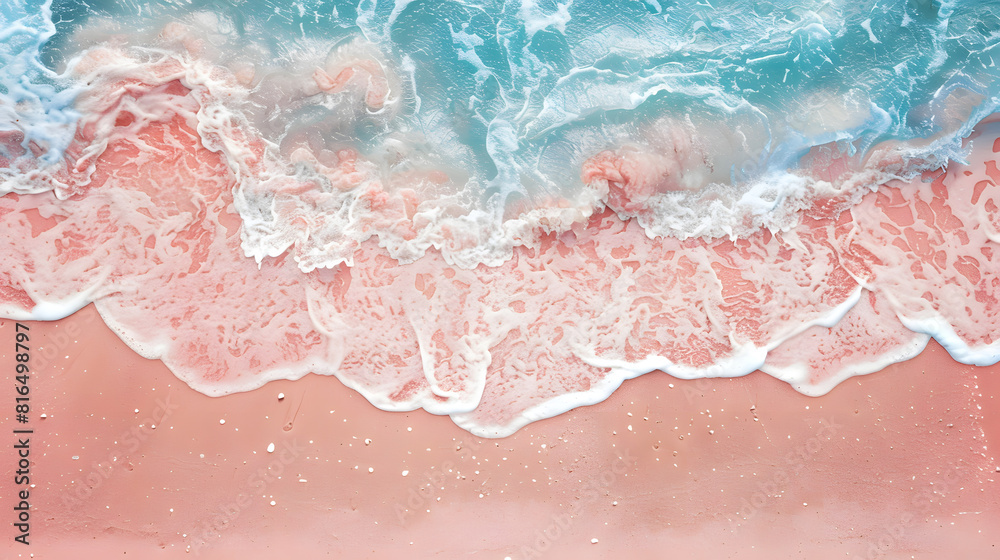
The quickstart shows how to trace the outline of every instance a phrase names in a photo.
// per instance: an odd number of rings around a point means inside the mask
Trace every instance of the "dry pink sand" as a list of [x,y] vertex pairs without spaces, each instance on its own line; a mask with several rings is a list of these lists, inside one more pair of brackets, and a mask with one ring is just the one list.
[[[628,382],[607,401],[530,425],[505,440],[479,440],[448,420],[421,411],[405,414],[379,411],[335,379],[312,375],[296,382],[275,382],[253,392],[218,398],[202,396],[177,380],[162,364],[136,356],[102,324],[92,305],[61,322],[30,322],[34,372],[31,382],[31,545],[15,543],[14,478],[14,390],[6,391],[3,421],[9,443],[0,455],[5,533],[2,558],[466,558],[484,559],[563,558],[999,558],[1000,497],[994,447],[1000,440],[1000,414],[994,401],[1000,393],[1000,366],[976,368],[955,363],[933,342],[919,358],[868,376],[849,380],[822,398],[806,397],[761,372],[739,379],[684,381],[653,373]],[[0,320],[0,361],[13,385],[14,321]]]

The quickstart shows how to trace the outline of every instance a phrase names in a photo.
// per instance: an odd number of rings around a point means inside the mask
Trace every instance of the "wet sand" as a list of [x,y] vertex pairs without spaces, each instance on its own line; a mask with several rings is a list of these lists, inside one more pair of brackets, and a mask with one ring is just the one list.
[[[605,402],[529,425],[508,439],[476,439],[445,418],[422,412],[381,412],[336,379],[311,375],[295,382],[275,382],[248,393],[212,399],[189,389],[159,362],[139,358],[103,325],[91,305],[63,321],[30,323],[32,357],[30,546],[15,542],[13,498],[16,457],[12,392],[1,417],[11,443],[3,454],[4,558],[427,558],[839,558],[996,558],[999,553],[1000,492],[995,447],[1000,441],[1000,366],[977,368],[956,363],[934,342],[916,359],[846,382],[821,398],[806,397],[761,372],[737,379],[682,381],[657,372],[627,382]],[[0,320],[0,361],[13,383],[14,321]]]

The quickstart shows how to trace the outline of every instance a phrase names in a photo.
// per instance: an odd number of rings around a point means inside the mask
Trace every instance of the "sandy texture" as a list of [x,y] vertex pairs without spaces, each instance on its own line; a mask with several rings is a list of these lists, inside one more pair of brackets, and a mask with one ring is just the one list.
[[[33,373],[31,380],[31,545],[16,544],[12,493],[16,458],[13,391],[6,392],[2,421],[8,440],[1,458],[5,558],[427,558],[883,558],[996,558],[1000,497],[995,446],[1000,440],[1000,418],[994,398],[1000,394],[1000,366],[977,368],[956,364],[933,341],[919,358],[843,384],[824,397],[811,398],[760,372],[738,379],[682,381],[655,372],[627,383],[605,402],[533,424],[504,440],[480,440],[457,428],[446,416],[380,412],[335,379],[311,375],[297,382],[276,381],[256,391],[217,398],[204,397],[177,380],[162,364],[137,357],[102,324],[92,305],[62,321],[30,324]],[[0,320],[0,363],[13,383],[14,321]]]

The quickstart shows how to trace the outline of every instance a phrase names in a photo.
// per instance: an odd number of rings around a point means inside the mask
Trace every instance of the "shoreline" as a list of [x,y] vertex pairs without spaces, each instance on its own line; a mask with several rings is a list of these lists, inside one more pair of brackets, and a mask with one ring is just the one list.
[[[808,550],[810,558],[891,558],[965,550],[963,558],[987,558],[1000,540],[988,532],[1000,512],[999,467],[991,443],[1000,440],[1000,415],[992,402],[1000,392],[1000,365],[981,367],[958,364],[933,340],[917,358],[847,381],[822,397],[807,397],[765,374],[687,381],[654,372],[629,381],[605,401],[530,424],[506,439],[476,439],[446,418],[423,412],[382,412],[334,378],[309,375],[297,381],[275,381],[253,391],[211,398],[191,390],[157,361],[145,360],[126,347],[101,321],[91,305],[63,320],[28,323],[40,352],[48,345],[60,354],[32,378],[32,544],[26,547],[8,538],[3,548],[21,558],[59,558],[71,551],[77,558],[141,557],[270,558],[276,553],[375,558],[448,556],[480,550],[483,558],[597,558],[628,551],[636,558],[654,558],[664,549],[689,558],[772,558]],[[0,337],[11,338],[15,321],[2,320]],[[3,479],[4,494],[13,489],[13,476]],[[867,505],[877,495],[880,509]]]

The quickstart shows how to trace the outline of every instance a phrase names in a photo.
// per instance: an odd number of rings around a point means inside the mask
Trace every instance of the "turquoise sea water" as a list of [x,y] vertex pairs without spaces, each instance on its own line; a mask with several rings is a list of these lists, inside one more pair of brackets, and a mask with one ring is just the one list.
[[[28,122],[13,123],[8,113],[1,126],[46,138],[56,153],[66,147],[72,113],[73,81],[53,77],[87,45],[113,35],[143,45],[169,21],[185,21],[203,30],[221,64],[245,59],[266,70],[258,87],[268,89],[268,76],[279,81],[291,65],[323,57],[339,44],[361,37],[375,45],[402,79],[403,106],[392,120],[360,118],[351,131],[361,147],[374,151],[387,133],[404,129],[423,130],[428,156],[467,172],[478,196],[500,198],[562,193],[572,186],[582,154],[618,145],[625,138],[641,136],[641,126],[667,117],[706,127],[724,123],[725,132],[742,136],[741,145],[707,146],[710,157],[720,161],[706,182],[748,182],[768,170],[792,167],[812,146],[839,141],[863,152],[880,141],[934,138],[938,156],[958,154],[958,140],[997,106],[1000,19],[997,2],[606,2],[298,1],[294,2],[226,1],[159,2],[53,1],[49,18],[36,2],[6,2],[1,20],[21,23],[22,31],[8,31],[2,46],[4,105],[39,104],[21,114]],[[279,107],[279,115],[261,116],[273,141],[324,119],[321,102]]]

